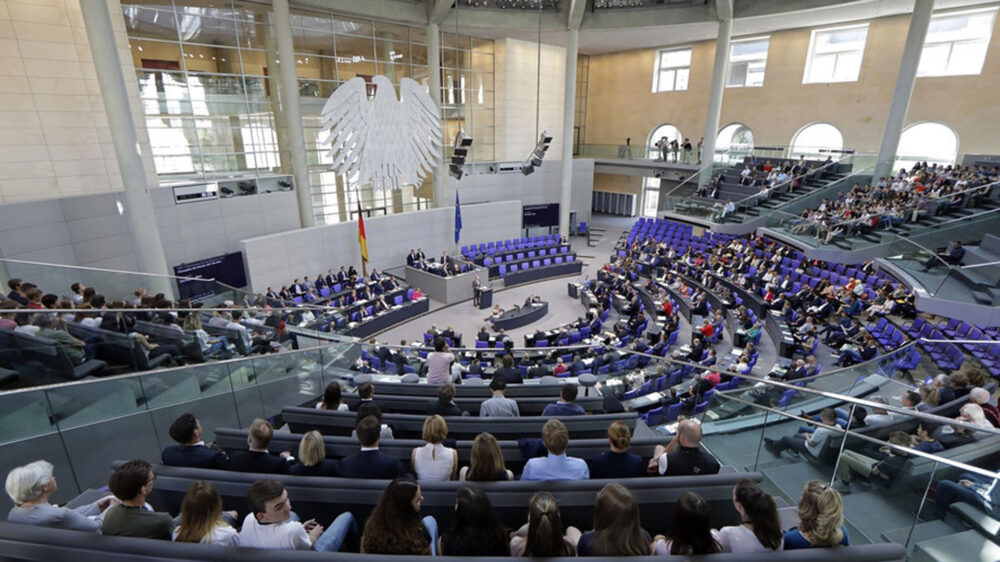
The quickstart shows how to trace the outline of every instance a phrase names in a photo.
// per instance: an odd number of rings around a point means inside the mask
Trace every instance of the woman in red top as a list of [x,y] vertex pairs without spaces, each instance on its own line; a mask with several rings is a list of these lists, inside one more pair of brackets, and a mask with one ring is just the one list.
[[663,305],[662,304],[662,309],[668,317],[672,315],[672,304],[669,299],[665,299]]

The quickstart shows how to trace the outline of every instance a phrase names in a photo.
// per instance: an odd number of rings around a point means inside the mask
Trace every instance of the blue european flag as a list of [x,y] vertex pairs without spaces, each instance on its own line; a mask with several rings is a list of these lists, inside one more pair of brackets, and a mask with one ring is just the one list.
[[456,188],[455,230],[455,243],[458,244],[460,239],[460,234],[462,227],[462,221],[460,207],[459,196]]

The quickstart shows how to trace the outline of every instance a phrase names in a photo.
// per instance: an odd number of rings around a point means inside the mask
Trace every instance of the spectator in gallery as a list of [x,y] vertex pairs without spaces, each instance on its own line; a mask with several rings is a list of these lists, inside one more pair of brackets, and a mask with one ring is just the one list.
[[15,505],[8,514],[7,520],[11,522],[74,530],[95,533],[101,529],[101,523],[96,517],[103,513],[115,500],[112,496],[72,509],[57,506],[50,503],[50,498],[57,491],[58,486],[53,470],[53,465],[46,461],[40,460],[12,469],[6,480],[6,491]]
[[118,467],[109,478],[109,488],[118,500],[117,504],[110,507],[105,514],[101,529],[102,534],[167,540],[171,539],[174,523],[169,513],[154,512],[146,503],[146,499],[153,490],[155,476],[149,463],[143,460],[132,460]]
[[468,481],[509,481],[514,480],[514,473],[505,467],[501,450],[496,439],[492,434],[483,432],[474,439],[470,455],[470,466],[462,468],[459,474],[459,480]]

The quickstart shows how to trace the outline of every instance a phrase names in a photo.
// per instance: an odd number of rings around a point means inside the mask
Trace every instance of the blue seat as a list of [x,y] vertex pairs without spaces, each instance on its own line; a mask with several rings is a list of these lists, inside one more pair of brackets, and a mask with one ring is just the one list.
[[480,349],[484,349],[488,348],[490,342],[486,341],[478,340],[475,343],[475,348]]
[[403,296],[402,295],[398,295],[394,297],[393,301],[395,305],[399,305],[402,304],[403,300]]
[[552,264],[552,259],[548,258],[545,258],[542,263],[543,263],[544,266],[548,266]]
[[536,340],[535,345],[535,347],[540,347],[538,348],[544,347],[548,347],[548,343],[549,343],[547,339],[542,339],[540,340]]
[[795,389],[789,389],[783,392],[777,404],[777,408],[782,408],[787,407],[797,392]]
[[675,403],[677,404],[670,405],[667,409],[664,421],[668,423],[672,422],[677,420],[680,414],[682,409],[683,403]]
[[320,296],[322,297],[326,297],[330,295],[331,293],[330,289],[327,287],[323,287],[320,291]]
[[651,409],[646,415],[645,421],[648,426],[653,426],[658,425],[662,423],[664,412],[664,408],[662,407]]
[[554,263],[559,264],[563,263],[563,259],[560,255],[560,257],[555,257],[554,262]]

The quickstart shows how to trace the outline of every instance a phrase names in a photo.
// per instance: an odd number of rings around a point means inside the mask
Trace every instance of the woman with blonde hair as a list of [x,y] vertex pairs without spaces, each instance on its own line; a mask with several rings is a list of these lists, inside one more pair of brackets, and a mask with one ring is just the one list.
[[849,536],[843,524],[842,499],[840,493],[825,483],[817,480],[806,482],[798,506],[799,526],[790,530],[784,534],[784,546],[785,550],[842,545],[849,546]]
[[[174,529],[172,537],[175,542],[183,542],[226,545],[236,547],[239,543],[239,536],[236,530],[223,520],[222,501],[213,484],[203,481],[196,481],[190,486],[182,504],[180,525]],[[235,518],[235,511],[229,513]]]
[[940,405],[940,393],[938,389],[931,385],[925,384],[921,384],[918,390],[921,397],[921,403],[932,407],[936,407]]
[[424,421],[422,437],[428,444],[418,448],[414,448],[411,454],[411,465],[420,481],[444,481],[453,479],[458,469],[458,455],[456,449],[444,447],[443,442],[448,433],[448,427],[443,417],[439,415],[431,415]]
[[303,435],[298,450],[298,462],[289,467],[289,474],[304,476],[339,476],[337,462],[325,458],[325,446],[322,435],[318,431],[314,430]]
[[201,321],[197,314],[188,314],[184,319],[183,326],[184,330],[193,333],[203,355],[207,356],[219,351],[227,350],[228,346],[228,340],[224,337],[212,338],[204,329]]
[[472,445],[470,461],[470,466],[462,468],[459,474],[459,480],[478,481],[510,481],[515,479],[512,470],[506,469],[498,442],[492,434],[484,432],[477,435]]

